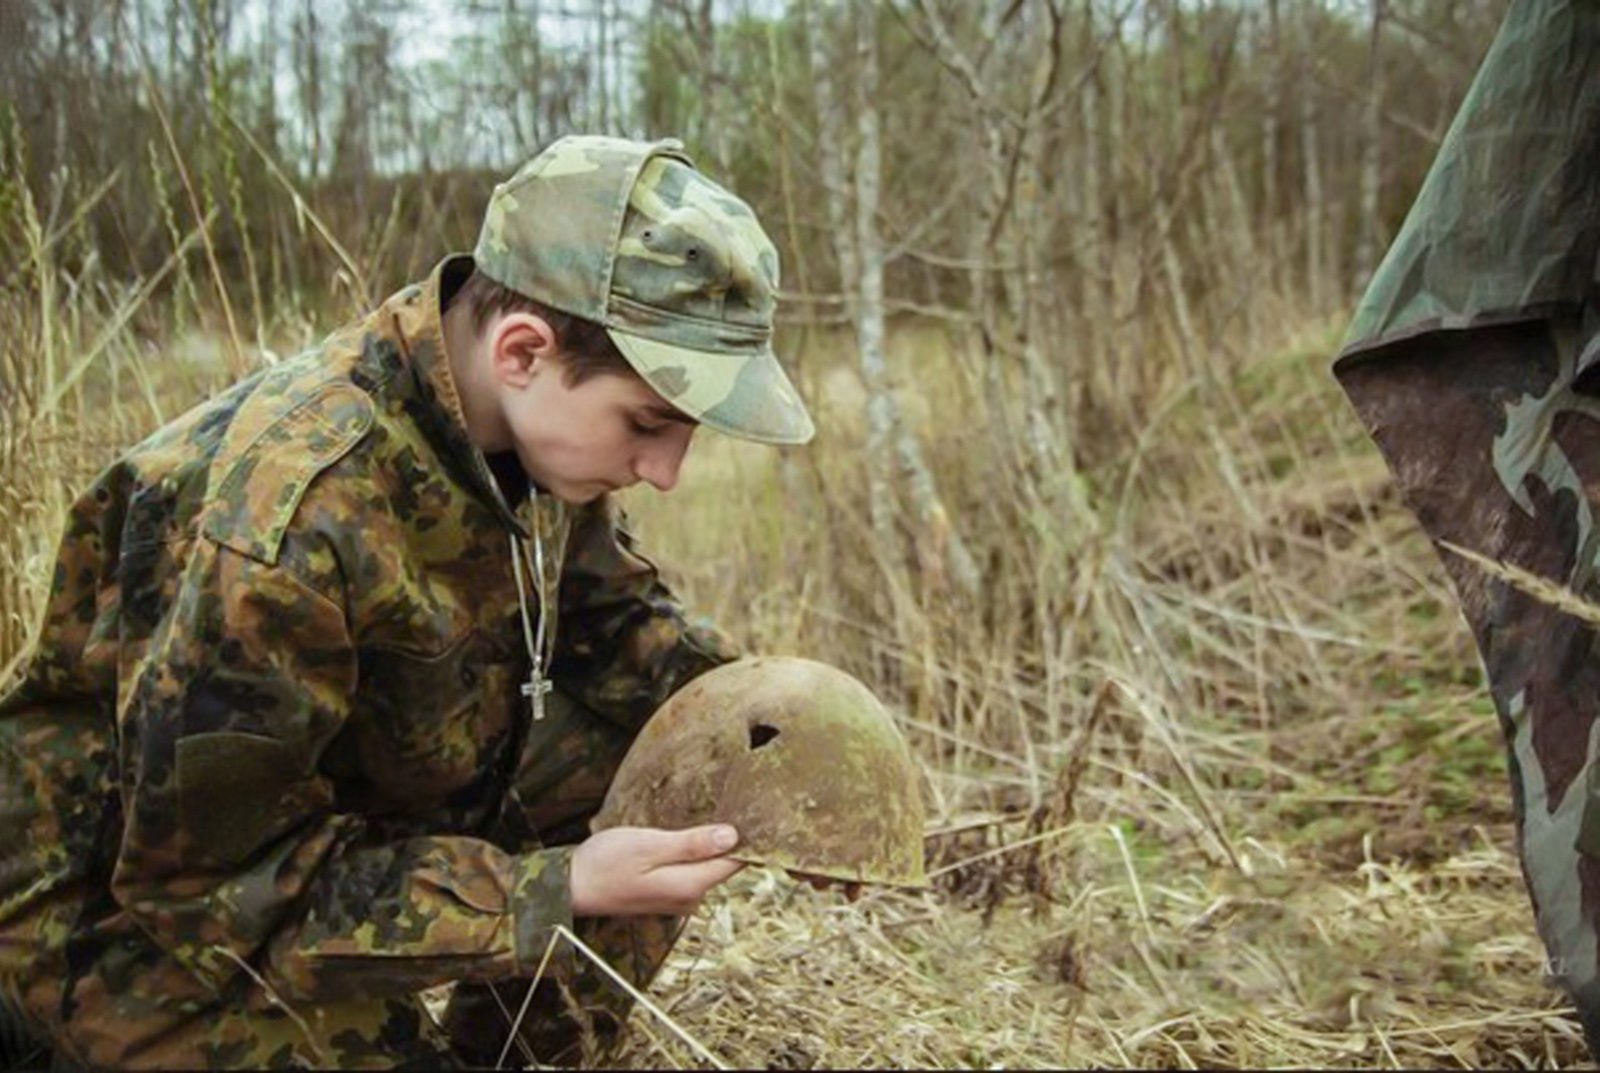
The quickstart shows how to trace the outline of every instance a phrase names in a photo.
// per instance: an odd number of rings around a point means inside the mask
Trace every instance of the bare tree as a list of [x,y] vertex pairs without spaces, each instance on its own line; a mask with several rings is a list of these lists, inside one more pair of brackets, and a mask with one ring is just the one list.
[[1265,37],[1262,46],[1266,55],[1265,93],[1261,113],[1262,147],[1261,187],[1262,225],[1266,230],[1268,250],[1276,260],[1281,248],[1278,236],[1279,189],[1278,185],[1280,164],[1279,155],[1283,84],[1279,0],[1267,0]]
[[1327,299],[1325,243],[1328,213],[1324,192],[1318,128],[1319,119],[1314,72],[1317,62],[1316,19],[1318,0],[1304,0],[1302,6],[1299,44],[1300,76],[1297,81],[1300,107],[1299,121],[1304,191],[1304,219],[1307,292],[1314,306],[1321,307]]
[[1382,181],[1382,163],[1381,147],[1383,128],[1381,104],[1383,92],[1382,67],[1380,50],[1385,10],[1384,0],[1371,0],[1371,24],[1368,77],[1362,136],[1361,180],[1357,251],[1355,259],[1356,278],[1352,290],[1359,292],[1377,268],[1378,250],[1384,238],[1379,217],[1379,200]]
[[301,12],[293,26],[295,53],[294,68],[297,80],[301,125],[310,143],[307,148],[306,167],[308,175],[314,180],[321,175],[323,94],[322,73],[322,29],[318,17],[316,0],[303,0]]
[[879,106],[878,7],[869,0],[854,0],[857,143],[855,174],[855,242],[859,276],[856,325],[862,372],[868,395],[868,445],[873,532],[881,550],[896,562],[900,545],[895,532],[898,497],[889,478],[892,457],[898,460],[899,480],[911,502],[918,566],[935,586],[946,579],[962,592],[975,594],[978,582],[976,565],[943,504],[918,441],[900,413],[884,356],[884,249],[878,225],[881,158],[881,130]]
[[829,222],[828,236],[835,255],[837,273],[844,296],[847,316],[853,324],[856,319],[855,283],[860,279],[856,224],[850,215],[850,178],[845,151],[847,146],[841,90],[850,90],[851,67],[839,64],[831,43],[842,9],[830,5],[819,13],[819,0],[801,0],[799,9],[807,43],[814,107],[817,119],[816,153],[821,187],[821,199]]
[[856,152],[854,172],[854,207],[853,232],[857,271],[856,330],[860,367],[868,398],[867,464],[869,508],[874,540],[883,555],[892,557],[896,544],[897,500],[891,463],[898,416],[890,388],[884,345],[883,248],[877,225],[880,189],[880,123],[877,105],[878,68],[875,6],[867,0],[852,0],[851,18],[855,32],[855,64]]

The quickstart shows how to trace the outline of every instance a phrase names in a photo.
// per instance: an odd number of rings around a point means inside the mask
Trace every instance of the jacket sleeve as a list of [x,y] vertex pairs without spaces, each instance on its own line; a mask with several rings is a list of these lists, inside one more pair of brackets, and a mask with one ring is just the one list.
[[357,663],[342,604],[290,571],[203,539],[196,541],[160,629],[132,655],[121,680],[120,753],[125,829],[113,879],[113,895],[150,937],[218,991],[256,979],[284,1000],[324,1001],[413,991],[449,979],[487,980],[533,974],[558,923],[571,925],[567,848],[512,855],[476,838],[440,836],[383,840],[361,816],[338,813],[330,781],[318,772],[318,757],[347,719]]
[[655,565],[638,552],[620,508],[606,495],[576,512],[564,562],[559,601],[560,619],[553,673],[578,700],[630,731],[636,731],[669,695],[701,673],[739,657],[738,646],[706,620],[691,620],[659,575]]

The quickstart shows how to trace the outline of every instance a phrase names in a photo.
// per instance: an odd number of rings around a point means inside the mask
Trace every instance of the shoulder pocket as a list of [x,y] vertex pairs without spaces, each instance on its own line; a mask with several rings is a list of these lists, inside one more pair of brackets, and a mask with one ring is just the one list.
[[220,482],[211,490],[203,531],[209,538],[240,553],[269,564],[275,562],[285,532],[312,478],[344,456],[366,433],[373,422],[372,402],[358,387],[337,382],[320,389],[267,426],[225,468]]

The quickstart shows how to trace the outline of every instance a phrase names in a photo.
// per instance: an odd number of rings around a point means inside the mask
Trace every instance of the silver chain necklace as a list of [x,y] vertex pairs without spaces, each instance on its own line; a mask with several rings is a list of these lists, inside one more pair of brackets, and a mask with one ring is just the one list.
[[555,633],[551,620],[554,610],[548,581],[538,506],[537,493],[530,485],[529,513],[532,533],[532,562],[526,565],[534,575],[534,584],[540,605],[537,626],[532,625],[527,596],[528,587],[525,575],[525,563],[529,556],[529,542],[512,532],[509,536],[524,639],[530,663],[529,678],[520,688],[520,693],[530,701],[532,720],[539,721],[545,717],[545,697],[553,687],[546,675],[553,657]]

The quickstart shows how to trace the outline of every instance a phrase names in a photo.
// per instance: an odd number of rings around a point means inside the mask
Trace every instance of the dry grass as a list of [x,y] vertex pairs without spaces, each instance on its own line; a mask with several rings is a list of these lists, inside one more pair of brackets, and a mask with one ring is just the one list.
[[[1516,863],[1488,839],[1429,868],[1368,862],[1342,873],[1269,846],[1250,847],[1253,876],[1219,874],[1199,861],[1151,857],[1129,869],[1105,824],[1075,830],[1071,893],[1049,911],[1035,912],[1018,899],[986,911],[947,892],[928,895],[883,894],[853,906],[760,871],[735,881],[706,908],[653,990],[670,1018],[728,1064],[741,1068],[1116,1067],[1565,1067],[1585,1057],[1576,1027],[1537,985],[1541,952],[1529,929]],[[636,1030],[617,1065],[692,1066],[693,1062],[649,1017],[635,1015]]]
[[[894,707],[926,773],[932,893],[875,892],[854,905],[752,870],[713,896],[652,991],[676,1026],[731,1066],[1566,1066],[1586,1060],[1575,1024],[1542,980],[1543,959],[1513,856],[1503,746],[1439,562],[1395,497],[1383,468],[1325,370],[1337,323],[1268,297],[1261,313],[1297,330],[1215,342],[1111,404],[1105,369],[1074,372],[1084,403],[1049,464],[987,434],[1000,426],[969,340],[930,326],[901,325],[894,336],[908,416],[923,437],[953,520],[983,566],[983,590],[964,596],[930,567],[926,536],[907,525],[903,550],[872,547],[860,474],[863,434],[847,339],[812,333],[804,381],[823,434],[809,450],[784,453],[708,438],[673,498],[633,497],[639,528],[687,597],[757,649],[822,657],[863,677]],[[53,258],[58,227],[24,204],[10,231],[24,239],[29,266],[1,287],[0,426],[0,669],[14,661],[38,610],[53,544],[69,496],[121,448],[232,377],[216,329],[178,257],[170,291],[111,284],[89,266],[69,275]],[[695,1066],[694,1053],[652,1016],[639,1013],[619,1063]],[[310,338],[297,303],[283,302],[294,318],[241,331],[285,353]],[[1011,378],[1014,405],[1027,405],[1027,385]]]
[[[1084,489],[1069,533],[1006,532],[1016,568],[1059,584],[1053,668],[1029,659],[1044,637],[1018,632],[1016,604],[987,615],[925,601],[921,619],[868,623],[838,609],[851,562],[832,567],[815,528],[841,522],[783,502],[783,462],[739,444],[708,442],[673,499],[642,497],[632,506],[645,540],[680,571],[680,586],[763,648],[818,654],[869,676],[894,701],[930,777],[931,829],[968,828],[930,841],[930,861],[949,870],[932,896],[886,893],[854,907],[762,874],[737,882],[706,910],[655,991],[684,1030],[734,1066],[800,1066],[1566,1066],[1588,1062],[1575,1021],[1543,979],[1544,958],[1515,860],[1503,748],[1474,653],[1437,558],[1394,494],[1385,470],[1326,371],[1332,323],[1241,362],[1224,387],[1177,383],[1146,409],[1153,419],[1137,450],[1075,477]],[[848,432],[813,447],[819,480],[849,488],[858,457]],[[923,397],[925,430],[956,428],[978,400],[953,392]],[[687,1060],[643,1020],[622,1063],[661,1064]],[[848,391],[813,393],[823,429]],[[969,460],[952,458],[939,471],[958,495]],[[1062,801],[1069,759],[1089,761]],[[788,526],[761,520],[787,505]],[[1084,733],[1098,704],[1104,726]]]

